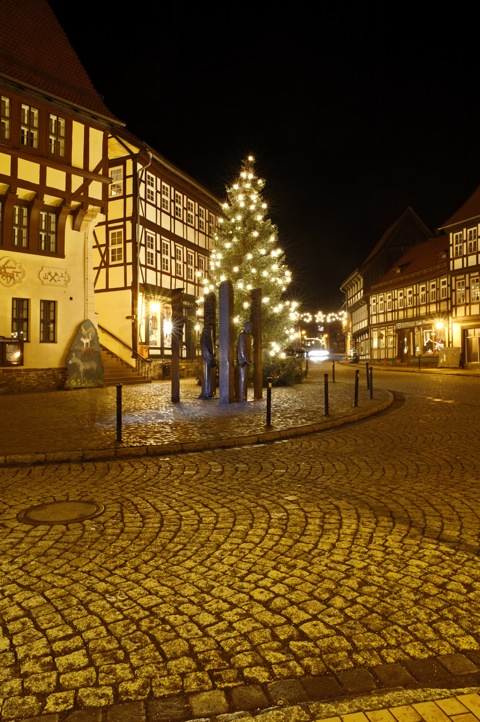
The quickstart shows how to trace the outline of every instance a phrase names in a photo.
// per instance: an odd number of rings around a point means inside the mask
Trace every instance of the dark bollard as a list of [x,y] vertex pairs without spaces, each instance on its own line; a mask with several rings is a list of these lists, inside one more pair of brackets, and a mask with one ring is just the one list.
[[367,387],[368,389],[370,385],[369,368],[369,364],[367,361],[366,366],[366,379]]
[[117,442],[122,443],[122,384],[116,386],[117,391],[116,398],[117,425],[117,433],[116,438]]
[[306,359],[305,365],[305,369],[304,376],[307,377],[308,377],[309,361],[307,357]]
[[369,385],[370,395],[370,399],[373,399],[373,370],[371,367],[369,370]]
[[328,388],[328,375],[326,372],[324,375],[324,381],[325,401],[325,408],[324,415],[327,416],[329,415],[329,409]]
[[266,426],[271,426],[271,394],[273,378],[269,376],[267,379],[267,396],[266,419]]
[[358,368],[355,372],[355,377],[354,398],[354,407],[358,407],[358,397],[359,377],[359,371]]
[[332,361],[332,381],[334,384],[335,380],[335,361]]
[[418,362],[418,369],[420,372],[421,366],[421,358],[419,355]]

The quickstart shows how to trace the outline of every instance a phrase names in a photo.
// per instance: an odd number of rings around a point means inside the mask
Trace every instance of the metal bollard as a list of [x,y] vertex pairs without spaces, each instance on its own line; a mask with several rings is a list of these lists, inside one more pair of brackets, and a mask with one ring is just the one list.
[[308,377],[309,363],[308,356],[306,359],[305,365],[305,369],[304,376],[307,377]]
[[355,372],[355,376],[354,397],[354,407],[358,407],[358,397],[359,377],[359,371],[358,368]]
[[116,386],[117,393],[116,394],[116,407],[117,429],[116,438],[117,442],[122,443],[122,384]]
[[370,395],[370,399],[373,399],[373,370],[370,366],[369,373],[369,385]]
[[266,419],[266,426],[271,426],[271,398],[273,378],[269,376],[267,379],[267,396]]
[[368,389],[370,385],[369,370],[369,364],[367,361],[366,366],[366,379],[367,387]]
[[326,373],[325,372],[324,376],[325,406],[324,416],[328,416],[329,414],[329,409],[328,388],[328,374]]
[[335,380],[335,361],[332,361],[332,381],[334,384]]

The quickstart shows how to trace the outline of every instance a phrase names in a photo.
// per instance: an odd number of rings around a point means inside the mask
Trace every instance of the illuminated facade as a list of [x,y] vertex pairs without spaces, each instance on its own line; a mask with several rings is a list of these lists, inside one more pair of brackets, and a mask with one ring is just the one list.
[[143,359],[169,359],[171,355],[172,323],[172,295],[181,292],[183,311],[181,356],[186,359],[195,359],[198,347],[199,330],[196,313],[198,299],[203,295],[201,281],[207,273],[213,233],[220,210],[220,201],[195,181],[126,131],[116,129],[108,139],[108,158],[110,179],[107,218],[96,227],[94,233],[94,284],[101,342],[107,348],[132,366],[141,364]]
[[[0,335],[3,339],[0,374],[2,381],[14,391],[64,387],[66,355],[77,330],[85,319],[96,321],[92,268],[93,228],[106,212],[109,182],[106,148],[109,128],[122,125],[103,104],[47,3],[35,0],[3,0],[2,5],[2,28],[0,70]],[[7,350],[15,347],[19,350],[12,354]],[[25,42],[31,36],[36,43]]]

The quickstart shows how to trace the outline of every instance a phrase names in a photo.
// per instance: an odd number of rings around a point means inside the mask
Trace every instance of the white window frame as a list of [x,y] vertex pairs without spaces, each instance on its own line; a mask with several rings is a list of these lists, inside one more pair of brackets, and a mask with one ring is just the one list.
[[430,281],[429,298],[430,302],[436,302],[437,298],[437,283],[436,281],[432,281],[431,283]]
[[187,280],[193,281],[194,279],[194,253],[190,251],[187,251]]
[[412,288],[408,288],[407,291],[407,307],[412,307],[413,305],[413,290]]
[[477,253],[477,227],[472,227],[474,228],[467,229],[467,242],[468,254]]
[[124,235],[123,228],[119,227],[109,229],[109,254],[110,264],[123,263],[124,255]]
[[167,211],[165,212],[170,212],[170,188],[167,184],[163,183],[162,184],[162,210]]
[[404,293],[403,289],[402,289],[398,291],[398,307],[399,309],[403,309],[404,307]]
[[440,280],[440,299],[443,300],[447,298],[448,297],[447,286],[447,280],[448,279],[444,278]]
[[44,252],[55,253],[57,250],[57,217],[55,212],[41,209],[39,217],[39,249]]
[[179,246],[176,246],[175,251],[175,276],[179,277],[183,276],[183,248]]
[[66,122],[64,118],[50,113],[49,118],[49,135],[48,140],[50,153],[62,157],[66,156],[65,155]]
[[193,226],[194,222],[194,204],[192,200],[187,199],[187,222],[188,224]]
[[10,135],[11,111],[10,98],[6,96],[0,95],[0,138],[4,140],[10,140]]
[[204,232],[205,230],[205,209],[199,206],[198,209],[198,225],[199,231]]
[[427,296],[426,284],[421,284],[419,287],[419,302],[422,306],[426,304]]
[[161,245],[162,249],[162,271],[166,272],[170,272],[170,242],[166,240],[162,239]]
[[389,293],[387,295],[386,305],[386,309],[387,311],[391,311],[392,309],[392,295],[393,294]]
[[146,201],[153,203],[155,202],[155,176],[147,172],[146,177]]
[[12,246],[23,248],[28,248],[28,237],[29,215],[28,209],[26,206],[14,205],[13,214],[12,239]]
[[123,194],[124,174],[124,170],[122,166],[118,166],[110,169],[110,180],[109,193],[110,197],[114,197],[119,196]]
[[378,298],[378,311],[379,313],[383,313],[384,311],[385,302],[384,301],[384,295],[382,294],[380,294]]
[[480,301],[480,278],[479,276],[471,278],[470,283],[470,302],[476,302]]
[[182,219],[183,215],[183,199],[182,194],[176,191],[175,194],[175,217],[181,219]]
[[146,233],[146,265],[153,267],[155,264],[155,236],[150,233]]
[[457,279],[455,284],[456,296],[456,305],[464,305],[466,301],[466,286],[465,279]]
[[39,144],[39,109],[26,104],[21,104],[20,141],[21,145],[37,149]]
[[457,232],[453,234],[454,257],[458,257],[463,255],[463,232]]

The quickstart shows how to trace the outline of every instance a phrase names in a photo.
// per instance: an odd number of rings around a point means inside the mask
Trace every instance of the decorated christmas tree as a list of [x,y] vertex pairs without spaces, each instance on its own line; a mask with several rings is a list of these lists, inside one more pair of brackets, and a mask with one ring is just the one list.
[[285,293],[291,281],[291,274],[286,264],[284,254],[278,243],[277,227],[267,218],[267,204],[263,195],[265,181],[255,175],[253,156],[249,156],[242,164],[239,176],[231,186],[226,188],[228,201],[223,204],[224,217],[219,219],[219,224],[214,237],[214,246],[210,261],[209,277],[204,279],[204,293],[217,292],[221,282],[228,280],[232,283],[234,295],[234,324],[239,331],[250,318],[251,294],[252,289],[261,289],[262,307],[262,331],[264,351],[272,356],[281,354],[287,344],[291,325],[292,304],[285,299]]

